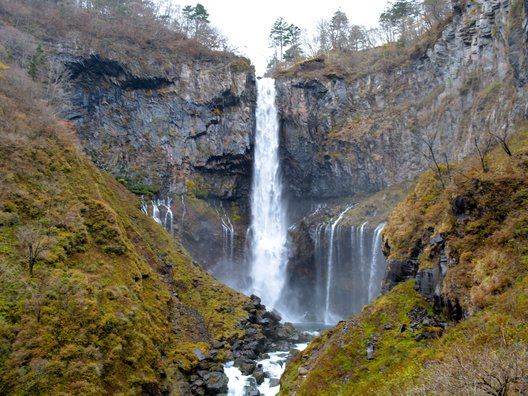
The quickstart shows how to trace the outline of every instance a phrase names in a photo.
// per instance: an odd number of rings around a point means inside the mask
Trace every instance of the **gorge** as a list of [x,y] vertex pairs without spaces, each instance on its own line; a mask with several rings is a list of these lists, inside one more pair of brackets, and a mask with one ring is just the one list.
[[[528,262],[527,166],[528,72],[528,2],[523,0],[445,0],[446,14],[410,41],[388,41],[365,49],[331,50],[271,67],[266,77],[257,76],[251,60],[226,51],[212,50],[147,10],[149,2],[119,2],[128,12],[103,2],[0,0],[0,394],[39,394],[258,395],[261,391],[286,395],[462,394],[487,393],[478,383],[484,372],[508,382],[504,395],[526,393]],[[115,26],[116,15],[130,19],[126,29]],[[308,336],[295,328],[317,330]]]

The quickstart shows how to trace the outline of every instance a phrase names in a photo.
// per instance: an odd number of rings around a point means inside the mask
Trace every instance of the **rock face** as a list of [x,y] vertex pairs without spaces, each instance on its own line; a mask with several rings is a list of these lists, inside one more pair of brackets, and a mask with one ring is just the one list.
[[488,131],[507,131],[514,119],[525,116],[527,102],[526,87],[526,10],[522,1],[497,0],[489,1],[480,0],[471,2],[455,1],[452,20],[445,25],[438,38],[421,45],[401,61],[386,60],[386,65],[361,74],[338,74],[319,65],[317,71],[300,68],[277,78],[278,104],[281,115],[284,174],[295,197],[332,197],[350,195],[360,191],[376,191],[415,176],[431,165],[425,155],[428,143],[432,144],[439,158],[443,158],[445,153],[450,161],[459,159],[475,151],[474,140],[484,140]]
[[156,75],[136,75],[124,64],[97,56],[83,57],[61,54],[58,58],[70,70],[73,84],[72,108],[67,115],[77,128],[84,148],[91,156],[98,166],[128,181],[132,185],[146,185],[167,195],[180,194],[187,192],[226,199],[234,199],[247,196],[251,171],[252,147],[256,93],[254,73],[248,64],[237,58],[217,61],[195,60],[176,64],[167,70],[158,70]]
[[146,70],[138,66],[135,61],[114,60],[95,55],[78,55],[76,51],[58,52],[56,60],[66,66],[71,74],[72,92],[72,104],[65,115],[76,127],[84,149],[99,167],[110,172],[135,193],[152,196],[152,203],[147,198],[143,210],[153,217],[174,235],[179,237],[196,260],[207,268],[211,268],[221,260],[241,254],[241,236],[245,236],[247,206],[252,168],[256,97],[256,85],[254,72],[247,59],[226,55],[215,59],[189,58],[162,66],[153,65]]

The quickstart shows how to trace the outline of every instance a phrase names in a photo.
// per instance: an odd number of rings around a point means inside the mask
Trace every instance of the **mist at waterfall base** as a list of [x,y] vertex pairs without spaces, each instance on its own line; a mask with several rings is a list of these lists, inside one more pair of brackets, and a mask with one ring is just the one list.
[[348,226],[342,223],[347,210],[340,213],[328,221],[317,224],[311,230],[313,245],[313,256],[306,270],[310,277],[290,276],[282,297],[290,302],[290,311],[296,313],[298,322],[319,322],[327,324],[334,324],[359,312],[363,306],[370,302],[379,295],[386,266],[386,262],[381,250],[381,233],[385,224],[381,223],[373,228],[366,223],[358,226]]

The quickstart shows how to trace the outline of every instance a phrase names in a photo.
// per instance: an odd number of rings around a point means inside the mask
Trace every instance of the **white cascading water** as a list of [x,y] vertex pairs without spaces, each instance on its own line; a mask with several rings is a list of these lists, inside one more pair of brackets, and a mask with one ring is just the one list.
[[159,206],[158,202],[154,200],[152,200],[152,217],[157,223],[162,224],[162,223],[160,215]]
[[158,201],[158,205],[159,207],[163,207],[165,210],[165,214],[162,225],[164,226],[171,235],[173,235],[173,213],[171,207],[172,201],[170,198],[166,198],[165,202],[161,200]]
[[[157,200],[151,200],[152,212],[151,217],[158,223],[162,225],[172,236],[173,234],[173,220],[174,222],[173,213],[171,207],[172,201],[169,197],[164,200],[159,199]],[[140,198],[141,205],[141,209],[144,214],[149,215],[149,206],[142,195]],[[162,214],[160,208],[163,208],[165,212],[162,220]]]
[[220,219],[223,231],[223,260],[228,267],[231,272],[233,270],[234,250],[234,245],[235,231],[233,223],[231,221],[229,215],[225,211],[221,205],[220,210],[215,207],[215,209],[219,219]]
[[334,250],[338,249],[338,245],[334,244],[334,240],[335,230],[339,223],[343,217],[352,207],[352,206],[346,208],[343,212],[341,212],[335,222],[331,224],[330,229],[327,268],[326,294],[325,301],[325,315],[324,320],[325,324],[329,324],[335,321],[330,311],[330,294],[332,285],[333,277],[334,254]]
[[379,264],[378,266],[379,257],[381,253],[381,233],[385,227],[386,223],[380,223],[376,228],[374,232],[372,244],[372,250],[370,268],[368,288],[368,301],[371,302],[374,297],[379,293],[379,280],[377,276],[378,271]]
[[[368,222],[363,222],[359,229],[359,241],[357,245],[351,245],[354,246],[359,246],[359,258],[360,262],[364,263],[366,262],[365,249],[365,240],[364,236],[365,228]],[[364,284],[368,284],[369,276],[368,268],[365,264],[360,267],[360,274],[361,280]],[[366,304],[368,301],[368,296],[365,302]]]
[[285,212],[285,204],[282,198],[282,187],[279,164],[279,127],[277,110],[275,104],[275,85],[273,79],[263,78],[257,82],[258,95],[256,117],[256,130],[254,168],[251,204],[252,219],[251,224],[251,292],[260,296],[264,304],[271,308],[275,307],[285,282],[287,228]]

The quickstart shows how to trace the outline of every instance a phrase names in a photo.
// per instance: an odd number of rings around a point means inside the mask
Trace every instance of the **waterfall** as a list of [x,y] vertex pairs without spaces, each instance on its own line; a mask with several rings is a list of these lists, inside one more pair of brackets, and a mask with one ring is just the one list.
[[[150,203],[152,207],[152,212],[151,216],[156,222],[160,224],[173,236],[173,213],[171,208],[172,200],[169,198],[163,199],[165,200],[159,199],[156,200],[152,199]],[[144,214],[149,215],[149,206],[145,200],[143,196],[140,197],[141,206],[141,210]],[[163,209],[164,213],[163,215],[161,209]]]
[[298,312],[316,321],[332,324],[359,312],[364,305],[368,303],[379,294],[386,265],[384,256],[381,251],[381,235],[385,222],[372,229],[366,221],[359,226],[343,227],[345,213],[351,208],[348,208],[329,222],[317,224],[313,231],[314,251],[313,256],[314,260],[313,269],[315,275],[311,295],[304,295],[305,301],[298,301]]
[[160,216],[159,205],[157,201],[153,200],[152,201],[152,217],[157,223],[162,224],[162,222]]
[[380,223],[376,228],[374,232],[372,243],[372,250],[370,266],[370,270],[368,286],[368,302],[371,302],[374,297],[379,293],[380,283],[381,283],[379,265],[381,253],[381,233],[385,227],[386,223]]
[[285,204],[282,198],[282,189],[279,165],[279,130],[277,110],[275,106],[275,84],[273,79],[263,78],[258,81],[258,93],[256,117],[257,124],[256,128],[254,169],[251,202],[251,240],[250,244],[251,254],[251,292],[256,293],[269,308],[275,307],[285,282],[287,228],[285,214]]
[[[359,229],[359,236],[358,234],[359,239],[357,244],[352,246],[351,248],[358,247],[359,253],[359,262],[363,263],[367,262],[365,255],[365,239],[364,235],[366,226],[369,222],[364,222]],[[366,265],[361,265],[359,269],[362,284],[368,284],[369,276],[368,269]],[[364,299],[364,304],[368,303],[368,295]]]
[[221,206],[221,210],[215,207],[216,212],[221,223],[223,231],[223,260],[231,270],[233,265],[234,253],[234,244],[235,230],[229,216]]
[[172,200],[168,198],[167,197],[165,201],[158,201],[158,206],[162,207],[166,210],[162,225],[164,226],[171,235],[173,235],[173,214],[171,208]]
[[346,212],[351,209],[351,206],[346,208],[343,212],[341,212],[335,222],[330,225],[328,254],[327,267],[326,295],[325,300],[325,315],[324,320],[325,324],[329,324],[331,320],[330,305],[330,293],[332,285],[333,278],[334,254],[334,249],[336,252],[336,257],[338,252],[339,244],[334,244],[334,240],[335,230],[339,223],[342,219]]

